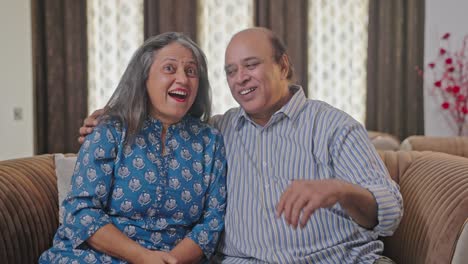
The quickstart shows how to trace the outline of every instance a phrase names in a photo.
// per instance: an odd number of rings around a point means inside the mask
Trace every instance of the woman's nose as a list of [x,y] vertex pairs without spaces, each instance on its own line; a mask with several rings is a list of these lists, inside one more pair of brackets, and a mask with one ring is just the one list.
[[183,70],[178,70],[176,74],[176,82],[183,84],[186,84],[188,79],[188,77],[185,71]]

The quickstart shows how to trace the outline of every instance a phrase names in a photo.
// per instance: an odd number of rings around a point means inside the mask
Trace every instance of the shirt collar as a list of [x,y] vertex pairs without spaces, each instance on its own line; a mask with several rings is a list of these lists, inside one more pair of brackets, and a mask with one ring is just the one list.
[[[289,90],[293,95],[290,100],[273,115],[272,120],[276,116],[281,115],[285,116],[291,120],[294,121],[302,110],[306,103],[307,99],[304,92],[302,86],[293,84],[289,86]],[[233,125],[237,131],[239,129],[247,122],[251,122],[252,124],[256,124],[250,118],[243,108],[241,106],[239,110],[233,119]]]

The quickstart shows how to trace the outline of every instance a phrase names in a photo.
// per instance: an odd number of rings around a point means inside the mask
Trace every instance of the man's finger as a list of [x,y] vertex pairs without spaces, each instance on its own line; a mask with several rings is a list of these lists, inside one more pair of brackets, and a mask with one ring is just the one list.
[[83,123],[84,123],[83,127],[84,126],[92,127],[97,126],[98,122],[98,118],[104,113],[104,109],[97,109],[99,110],[95,110],[90,116],[86,117]]
[[314,213],[317,208],[314,202],[310,201],[309,201],[302,211],[302,214],[300,222],[300,227],[303,228],[304,228],[309,220],[311,215]]
[[89,127],[93,127],[97,125],[98,124],[97,117],[90,116],[88,117],[84,120],[84,126]]
[[78,142],[81,144],[83,144],[85,139],[85,137],[81,136],[79,137],[78,138]]
[[293,228],[297,228],[298,223],[301,212],[303,208],[307,205],[308,201],[299,197],[295,202],[292,207],[293,207],[291,213],[290,221]]
[[282,214],[284,210],[284,206],[287,198],[289,194],[289,187],[281,196],[279,202],[276,207],[276,217],[279,218]]
[[83,136],[87,134],[87,127],[80,127],[79,130],[79,134]]
[[287,223],[291,225],[292,224],[291,219],[292,221],[292,211],[295,203],[296,203],[300,196],[298,193],[291,190],[290,194],[287,198],[284,205],[284,216],[286,220]]

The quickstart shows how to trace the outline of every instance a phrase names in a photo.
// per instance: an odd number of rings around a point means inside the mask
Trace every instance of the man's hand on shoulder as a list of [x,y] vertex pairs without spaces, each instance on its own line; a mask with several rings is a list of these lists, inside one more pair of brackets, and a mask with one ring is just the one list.
[[80,127],[79,131],[80,137],[79,135],[78,142],[82,145],[84,141],[86,136],[92,132],[94,127],[98,126],[98,118],[104,113],[104,109],[99,109],[95,111],[89,116],[84,120],[82,127]]

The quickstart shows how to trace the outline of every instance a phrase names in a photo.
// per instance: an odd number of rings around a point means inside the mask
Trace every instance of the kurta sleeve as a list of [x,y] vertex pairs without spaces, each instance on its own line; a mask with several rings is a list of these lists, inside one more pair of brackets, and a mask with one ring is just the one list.
[[205,196],[204,209],[201,217],[199,221],[187,236],[200,246],[206,257],[209,259],[214,252],[218,241],[224,226],[224,217],[226,205],[226,173],[227,165],[225,157],[225,149],[223,139],[217,130],[213,129],[215,138],[211,146],[211,152],[213,157],[210,169],[211,173],[211,180]]
[[77,248],[100,228],[111,222],[109,217],[106,213],[107,204],[113,178],[114,165],[117,151],[117,131],[115,123],[108,123],[97,126],[92,133],[87,136],[79,152],[72,179],[71,186],[71,190],[67,197],[63,202],[63,206],[65,210],[64,217],[64,231],[65,238],[71,240],[73,248]]
[[390,177],[383,162],[374,148],[368,138],[367,132],[362,125],[355,123],[356,124],[346,125],[338,130],[332,142],[332,149],[331,153],[333,166],[337,177],[346,181],[359,185],[372,193],[377,203],[378,223],[373,230],[381,236],[391,236],[398,226],[403,214],[403,200],[398,186]]

